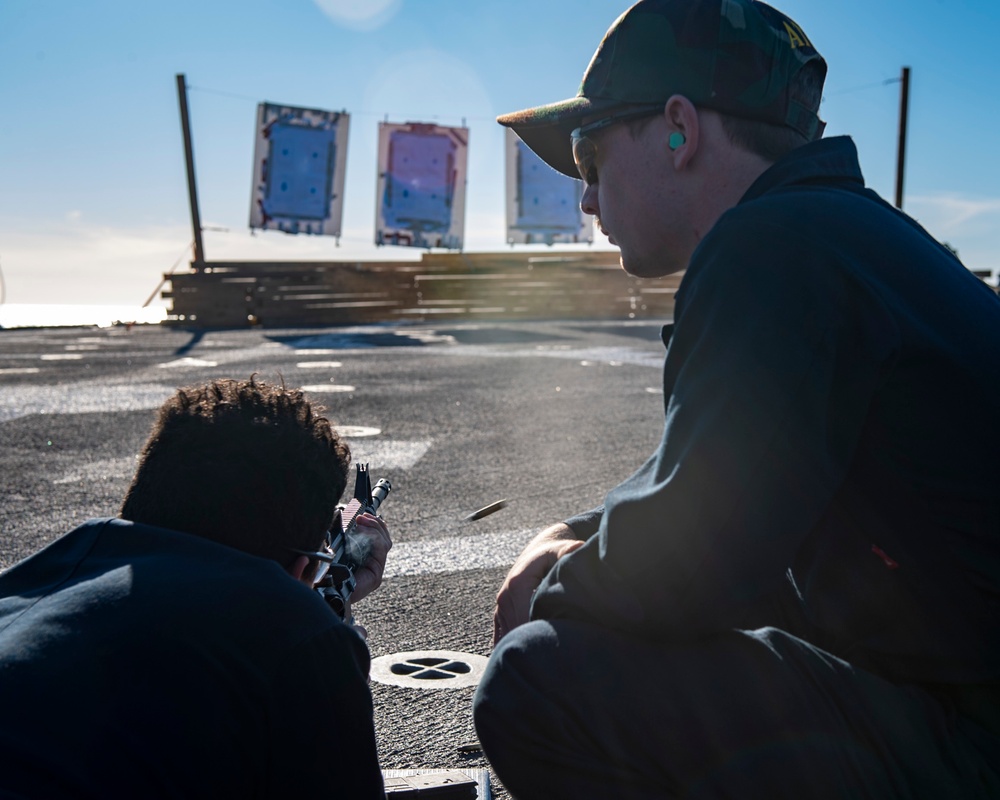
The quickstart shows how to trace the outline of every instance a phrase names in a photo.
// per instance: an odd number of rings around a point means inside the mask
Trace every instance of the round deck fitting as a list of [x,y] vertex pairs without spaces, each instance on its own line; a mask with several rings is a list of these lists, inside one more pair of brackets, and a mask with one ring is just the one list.
[[487,658],[479,655],[443,650],[429,650],[398,653],[373,659],[371,663],[371,680],[381,683],[411,688],[436,689],[469,687],[478,685],[486,666]]

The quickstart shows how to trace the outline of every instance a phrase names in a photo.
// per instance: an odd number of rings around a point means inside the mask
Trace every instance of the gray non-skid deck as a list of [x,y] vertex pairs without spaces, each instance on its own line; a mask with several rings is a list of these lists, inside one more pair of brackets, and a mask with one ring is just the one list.
[[[561,321],[376,325],[352,328],[302,328],[202,331],[150,326],[0,331],[0,473],[2,480],[0,567],[6,567],[88,517],[114,515],[157,406],[177,386],[221,376],[278,379],[304,387],[348,433],[355,460],[370,462],[373,477],[390,476],[394,488],[382,508],[395,540],[383,589],[356,607],[374,658],[428,650],[488,657],[493,596],[512,560],[536,529],[601,502],[604,492],[640,464],[656,445],[662,425],[661,347],[658,322]],[[469,710],[474,686],[438,679],[411,686],[372,682],[382,767],[397,770],[488,769],[483,753],[468,750],[476,740]],[[504,498],[507,506],[472,523],[470,513]],[[494,778],[493,797],[508,797]]]

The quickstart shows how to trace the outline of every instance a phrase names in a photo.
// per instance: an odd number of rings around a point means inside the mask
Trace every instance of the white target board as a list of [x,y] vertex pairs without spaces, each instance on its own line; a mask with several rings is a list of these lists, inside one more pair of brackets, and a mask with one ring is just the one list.
[[333,112],[266,103],[258,104],[253,183],[250,213],[250,229],[277,229],[286,233],[340,236],[341,232],[349,118],[347,112]]
[[378,187],[375,244],[380,245],[395,245],[426,248],[462,249],[463,244],[469,131],[464,127],[447,127],[423,123],[385,123],[379,125]]
[[505,131],[505,141],[507,242],[513,244],[592,243],[594,226],[590,217],[582,212],[580,204],[584,187],[582,181],[572,179],[552,169],[524,144],[508,127]]

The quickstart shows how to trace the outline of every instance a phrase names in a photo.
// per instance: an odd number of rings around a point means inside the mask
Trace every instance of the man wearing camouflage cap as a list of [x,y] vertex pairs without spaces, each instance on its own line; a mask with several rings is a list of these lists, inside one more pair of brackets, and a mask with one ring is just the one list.
[[852,140],[823,138],[818,111],[827,66],[799,25],[756,0],[641,0],[615,22],[595,52],[576,98],[500,117],[552,168],[587,182],[581,206],[620,249],[624,270],[646,278],[686,270],[676,298],[674,325],[665,327],[665,429],[657,452],[595,509],[542,531],[520,555],[497,596],[494,653],[473,704],[479,738],[498,775],[515,797],[968,798],[1000,795],[1000,301],[918,225],[865,187]]

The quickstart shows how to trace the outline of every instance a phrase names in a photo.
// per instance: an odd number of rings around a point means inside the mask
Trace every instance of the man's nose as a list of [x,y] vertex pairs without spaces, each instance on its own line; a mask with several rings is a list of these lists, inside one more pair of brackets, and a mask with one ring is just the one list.
[[593,184],[587,183],[581,201],[581,209],[586,214],[594,216],[599,216],[599,210],[597,184]]

